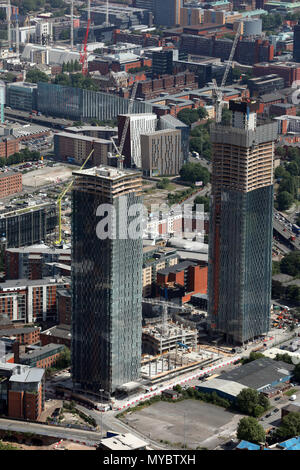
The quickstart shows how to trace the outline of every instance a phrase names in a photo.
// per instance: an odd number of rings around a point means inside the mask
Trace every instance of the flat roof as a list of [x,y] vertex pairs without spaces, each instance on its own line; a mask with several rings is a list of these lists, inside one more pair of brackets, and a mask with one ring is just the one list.
[[279,381],[291,375],[294,368],[294,366],[281,361],[276,361],[267,357],[256,360],[241,366],[231,371],[222,373],[220,379],[237,382],[242,385],[258,390],[264,388],[274,382]]
[[0,284],[0,291],[4,291],[8,289],[14,290],[14,288],[24,288],[24,289],[28,286],[51,285],[59,285],[67,283],[70,283],[71,280],[70,277],[65,276],[61,278],[46,277],[42,279],[37,280],[23,279],[12,280],[8,280],[3,283]]
[[51,343],[44,346],[39,347],[36,349],[32,351],[27,351],[29,352],[20,355],[20,359],[37,358],[42,354],[47,353],[51,354],[50,353],[58,349],[64,349],[64,347],[66,346],[57,344]]

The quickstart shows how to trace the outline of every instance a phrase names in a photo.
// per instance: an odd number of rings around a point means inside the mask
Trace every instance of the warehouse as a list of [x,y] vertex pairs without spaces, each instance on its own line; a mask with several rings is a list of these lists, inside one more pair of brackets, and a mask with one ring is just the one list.
[[252,389],[262,392],[271,387],[275,387],[279,385],[290,381],[293,374],[294,365],[288,364],[284,362],[275,360],[268,358],[261,358],[236,368],[231,371],[220,374],[220,379],[227,381],[233,381]]
[[195,387],[199,392],[210,393],[215,392],[219,396],[230,401],[234,401],[241,391],[247,387],[236,382],[232,381],[224,380],[218,377],[204,382],[200,385]]

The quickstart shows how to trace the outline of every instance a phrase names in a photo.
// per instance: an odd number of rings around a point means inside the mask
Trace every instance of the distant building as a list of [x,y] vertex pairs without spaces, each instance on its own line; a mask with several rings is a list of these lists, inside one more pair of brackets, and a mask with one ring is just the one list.
[[298,22],[298,24],[294,26],[294,33],[293,52],[293,60],[298,63],[300,63],[300,22]]
[[175,265],[178,261],[178,257],[176,253],[176,249],[168,247],[161,247],[156,245],[154,246],[145,246],[143,249],[143,297],[147,297],[151,296],[155,294],[156,286],[157,274],[158,270],[164,269],[164,268]]
[[156,114],[148,113],[141,114],[123,114],[118,116],[119,143],[121,140],[127,117],[129,117],[130,121],[126,135],[123,150],[123,154],[125,158],[124,165],[129,168],[142,168],[141,141],[141,134],[150,133],[156,131],[157,118]]
[[141,146],[142,166],[143,174],[147,176],[174,176],[178,175],[183,164],[183,160],[181,150],[181,132],[178,130],[166,130],[168,129],[146,134],[141,134]]
[[277,90],[283,89],[285,86],[284,79],[276,74],[269,74],[271,75],[266,75],[259,77],[252,78],[248,79],[248,85],[251,95],[251,96],[255,96],[270,93],[272,93]]
[[183,0],[155,0],[154,21],[156,25],[160,25],[168,27],[172,27],[178,25],[180,25],[180,21],[181,9],[183,6]]
[[11,171],[7,172],[1,172],[0,175],[0,198],[3,198],[8,196],[14,194],[22,192],[22,173]]
[[81,165],[86,159],[92,150],[95,149],[89,161],[89,165],[93,165],[108,164],[108,154],[112,152],[113,146],[111,140],[102,139],[78,134],[65,132],[64,132],[54,134],[54,153],[56,158],[78,163]]
[[190,131],[189,126],[185,124],[181,121],[170,114],[165,114],[167,115],[159,117],[159,128],[163,130],[164,129],[173,129],[180,130],[181,134],[181,144],[182,160],[184,164],[188,161],[189,151],[189,141]]
[[8,135],[10,136],[5,136],[0,138],[0,158],[5,159],[6,159],[15,153],[19,153],[19,139],[13,136],[14,135]]
[[173,73],[173,51],[171,50],[163,50],[161,51],[154,51],[152,55],[152,71],[154,75],[163,75],[168,74],[168,75]]
[[14,109],[18,109],[26,111],[31,113],[32,111],[37,109],[37,85],[32,83],[20,82],[14,82],[7,85],[6,90],[6,105]]

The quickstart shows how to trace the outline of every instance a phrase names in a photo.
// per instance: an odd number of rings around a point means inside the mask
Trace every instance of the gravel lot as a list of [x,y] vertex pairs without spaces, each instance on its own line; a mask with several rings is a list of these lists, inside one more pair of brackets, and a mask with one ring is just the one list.
[[[158,441],[163,440],[176,444],[178,449],[185,440],[187,447],[195,448],[203,443],[210,438],[218,435],[224,431],[228,430],[228,435],[236,428],[237,416],[238,416],[220,407],[194,400],[186,400],[177,403],[159,402],[145,408],[139,412],[129,413],[125,416],[125,422],[127,421],[130,426]],[[211,443],[213,448],[217,445],[214,438]],[[205,444],[208,448],[212,446]]]

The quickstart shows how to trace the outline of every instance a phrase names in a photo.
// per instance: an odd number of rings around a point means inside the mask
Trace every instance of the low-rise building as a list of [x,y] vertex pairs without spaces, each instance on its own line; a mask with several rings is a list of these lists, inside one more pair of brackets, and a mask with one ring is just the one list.
[[44,409],[44,405],[45,399],[44,394],[45,372],[43,369],[19,364],[4,363],[0,363],[0,388],[1,392],[0,409],[0,414],[3,414],[10,418],[25,419],[36,421],[40,419],[41,414]]
[[8,196],[14,194],[22,192],[22,173],[12,171],[9,171],[5,172],[1,172],[0,175],[0,198],[3,198]]
[[56,363],[64,349],[64,345],[59,345],[52,343],[45,345],[29,351],[24,354],[20,354],[19,363],[27,365],[31,367],[45,368],[45,369],[49,368]]

